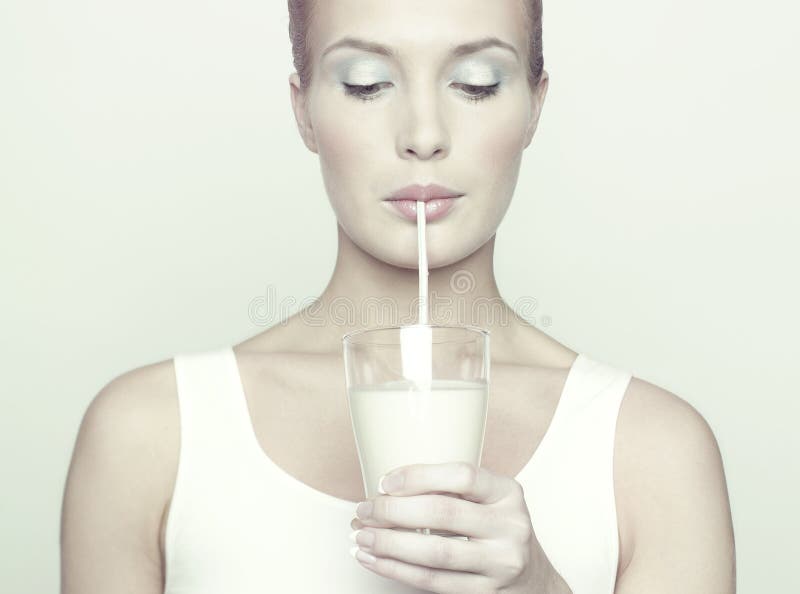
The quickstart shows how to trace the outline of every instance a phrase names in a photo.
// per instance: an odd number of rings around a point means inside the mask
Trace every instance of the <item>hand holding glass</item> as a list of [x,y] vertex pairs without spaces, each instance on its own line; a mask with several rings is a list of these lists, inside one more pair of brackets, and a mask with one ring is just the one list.
[[[476,327],[419,325],[411,327],[393,327],[359,331],[346,335],[343,339],[346,381],[350,414],[367,498],[378,496],[378,481],[386,473],[398,467],[418,463],[433,464],[458,461],[465,461],[480,466],[488,406],[489,366],[489,333]],[[416,531],[444,536],[459,536],[444,530],[417,529]],[[421,330],[422,334],[411,333],[408,328]],[[420,344],[420,336],[429,337]]]

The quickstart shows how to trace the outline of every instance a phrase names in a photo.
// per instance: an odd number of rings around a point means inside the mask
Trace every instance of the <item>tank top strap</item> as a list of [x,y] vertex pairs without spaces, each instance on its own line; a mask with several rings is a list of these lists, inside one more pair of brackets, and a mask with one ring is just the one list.
[[[630,372],[610,365],[581,353],[575,362],[575,368],[569,376],[562,395],[563,401],[558,404],[559,424],[568,425],[575,417],[584,415],[588,412],[595,413],[605,412],[605,419],[609,421],[609,414],[613,420],[632,375]],[[554,426],[556,433],[559,428]]]
[[[549,559],[575,592],[613,592],[619,554],[618,531],[613,474],[613,459],[618,412],[632,376],[630,372],[581,354],[567,380],[550,429],[537,456],[537,463],[524,484],[535,530]],[[585,564],[588,558],[594,559],[590,567]]]
[[597,480],[606,479],[611,475],[605,472],[611,470],[617,419],[622,400],[632,377],[631,372],[610,365],[581,353],[576,360],[566,382],[550,426],[540,447],[541,451],[536,453],[537,465],[561,465],[568,459],[574,462],[580,461],[586,472],[597,475]]
[[232,463],[241,460],[241,448],[245,445],[242,421],[241,403],[238,398],[238,387],[235,383],[237,376],[231,366],[236,364],[230,346],[197,352],[187,352],[176,354],[174,360],[180,414],[181,452],[181,465],[189,471],[211,475],[230,467]]

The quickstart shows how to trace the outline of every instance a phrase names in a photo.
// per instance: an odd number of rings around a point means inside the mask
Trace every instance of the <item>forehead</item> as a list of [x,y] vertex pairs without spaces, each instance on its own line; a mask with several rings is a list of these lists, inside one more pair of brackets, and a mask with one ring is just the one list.
[[470,41],[493,36],[515,46],[521,57],[525,55],[527,42],[526,14],[523,3],[528,0],[316,0],[310,33],[311,44],[318,59],[323,50],[344,37],[353,37],[370,40],[396,50],[398,59],[425,56],[430,58],[445,57],[451,47]]

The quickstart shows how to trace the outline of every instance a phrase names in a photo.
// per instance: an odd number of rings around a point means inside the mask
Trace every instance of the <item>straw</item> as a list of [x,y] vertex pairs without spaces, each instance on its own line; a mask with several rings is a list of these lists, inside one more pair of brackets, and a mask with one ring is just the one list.
[[[419,390],[430,390],[432,382],[432,331],[428,325],[428,269],[426,235],[425,201],[417,201],[418,256],[419,288],[418,325],[401,328],[401,338],[402,360],[405,377],[413,380]],[[421,414],[426,414],[428,404],[424,399],[419,404]],[[430,528],[416,529],[416,533],[430,535]]]
[[418,254],[419,276],[419,289],[418,324],[401,327],[401,357],[403,376],[414,383],[419,389],[429,389],[432,381],[432,331],[428,325],[428,269],[426,235],[425,202],[417,201]]
[[428,267],[427,256],[426,233],[425,202],[417,201],[418,254],[419,290],[418,324],[428,324]]

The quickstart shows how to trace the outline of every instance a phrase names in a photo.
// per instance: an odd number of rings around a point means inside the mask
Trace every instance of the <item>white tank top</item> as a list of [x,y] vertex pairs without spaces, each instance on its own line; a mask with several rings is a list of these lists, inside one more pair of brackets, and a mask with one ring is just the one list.
[[[395,594],[423,591],[370,572],[351,556],[350,523],[355,515],[356,503],[323,493],[294,478],[265,455],[253,429],[233,348],[229,347],[174,356],[180,414],[180,458],[165,536],[166,580],[164,594],[264,594],[268,592],[292,593]],[[576,594],[613,594],[618,562],[618,534],[612,467],[615,430],[618,411],[631,374],[578,354],[569,372],[552,421],[534,455],[515,478],[522,484],[535,532],[551,563]]]

